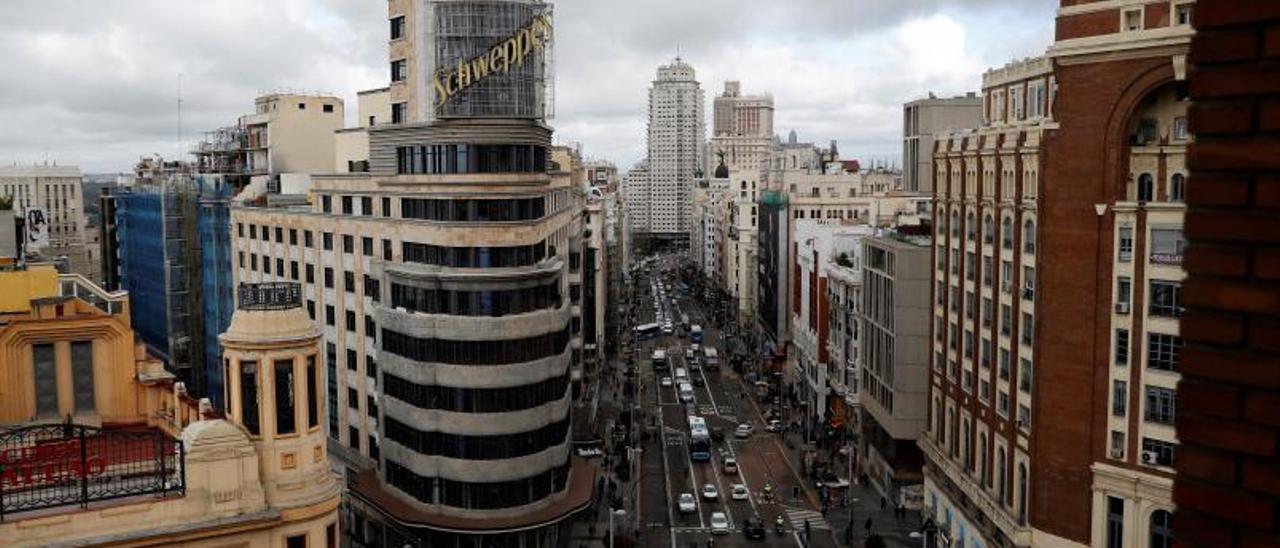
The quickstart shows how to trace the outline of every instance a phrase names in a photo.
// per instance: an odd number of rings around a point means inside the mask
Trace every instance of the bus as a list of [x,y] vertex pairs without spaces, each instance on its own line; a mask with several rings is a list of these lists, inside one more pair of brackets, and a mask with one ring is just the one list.
[[704,418],[692,415],[688,418],[690,430],[689,443],[690,460],[696,462],[706,462],[711,460],[711,437]]
[[668,367],[667,354],[664,349],[655,349],[652,355],[652,363],[655,370],[664,370]]
[[697,324],[695,324],[690,327],[689,333],[689,337],[691,341],[697,343],[701,343],[703,339],[703,334],[701,326]]
[[658,335],[661,326],[657,323],[649,323],[635,327],[635,339],[638,341],[646,340],[654,338]]
[[708,370],[719,370],[719,358],[716,349],[712,347],[705,347],[703,350],[705,358],[705,363]]

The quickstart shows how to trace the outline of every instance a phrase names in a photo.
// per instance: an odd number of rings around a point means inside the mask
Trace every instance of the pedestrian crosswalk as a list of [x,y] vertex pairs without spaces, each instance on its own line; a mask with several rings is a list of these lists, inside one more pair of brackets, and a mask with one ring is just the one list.
[[808,509],[789,507],[785,507],[785,513],[793,528],[798,531],[804,530],[806,520],[809,521],[811,529],[816,530],[830,530],[831,526],[820,512]]

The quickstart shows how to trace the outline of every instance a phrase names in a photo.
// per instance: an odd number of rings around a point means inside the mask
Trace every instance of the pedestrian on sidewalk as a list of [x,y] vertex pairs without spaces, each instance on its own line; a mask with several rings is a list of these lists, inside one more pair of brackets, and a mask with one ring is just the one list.
[[868,517],[865,522],[865,527],[867,534],[870,534],[872,527],[873,523],[872,518]]
[[880,499],[880,508],[882,511],[886,509],[887,501],[885,497],[881,496]]

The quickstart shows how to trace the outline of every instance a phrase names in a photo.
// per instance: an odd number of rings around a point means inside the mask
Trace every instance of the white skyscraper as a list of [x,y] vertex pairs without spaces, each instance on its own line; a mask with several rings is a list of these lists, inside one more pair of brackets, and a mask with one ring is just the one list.
[[649,116],[647,140],[647,170],[633,170],[627,177],[628,214],[633,221],[633,231],[643,238],[662,241],[683,241],[688,238],[692,188],[704,164],[702,158],[705,135],[703,93],[690,65],[677,58],[673,63],[658,67],[657,77],[649,91]]

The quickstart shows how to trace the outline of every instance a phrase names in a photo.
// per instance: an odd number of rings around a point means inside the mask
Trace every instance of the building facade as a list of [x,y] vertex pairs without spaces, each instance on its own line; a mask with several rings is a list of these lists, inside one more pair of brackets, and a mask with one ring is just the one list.
[[1017,62],[984,75],[984,127],[940,138],[935,155],[937,233],[930,434],[920,439],[927,458],[927,494],[946,538],[985,546],[1014,545],[1169,546],[1174,463],[1177,446],[1176,388],[1182,343],[1180,333],[1184,198],[1186,194],[1185,149],[1192,139],[1186,122],[1185,67],[1193,2],[1112,5],[1063,3],[1058,13],[1056,41],[1045,57]]
[[227,363],[237,371],[237,392],[254,397],[235,400],[225,417],[206,400],[197,402],[135,339],[130,326],[128,293],[106,291],[78,274],[58,274],[48,267],[0,273],[0,426],[0,448],[5,454],[6,488],[0,491],[0,536],[7,546],[92,545],[163,545],[276,547],[338,546],[338,485],[329,471],[322,431],[323,413],[313,389],[321,384],[313,363],[319,351],[314,326],[297,307],[291,313],[274,305],[248,326],[239,314],[227,342],[240,350]]
[[928,98],[920,99],[906,103],[903,108],[903,190],[928,194],[932,192],[933,182],[932,152],[934,148],[934,134],[978,127],[982,120],[983,108],[983,99],[971,92],[966,95],[949,98],[938,98],[931,93]]
[[660,66],[649,90],[647,144],[647,154],[644,167],[630,171],[626,183],[634,188],[628,189],[628,214],[633,220],[633,232],[642,235],[651,242],[668,242],[687,246],[690,218],[690,200],[695,181],[703,176],[705,131],[703,94],[692,66],[678,58],[670,64]]
[[884,231],[875,237],[863,239],[862,264],[862,303],[857,315],[862,339],[856,365],[861,374],[861,471],[882,494],[908,508],[920,508],[921,479],[921,453],[914,442],[926,423],[928,388],[928,358],[927,351],[929,308],[928,295],[930,250],[927,236],[914,236]]
[[222,174],[235,188],[244,188],[256,177],[290,173],[328,173],[334,170],[336,159],[336,132],[344,123],[344,103],[340,98],[327,95],[295,92],[276,92],[258,96],[254,102],[254,112],[240,117],[235,124],[207,132],[191,151],[196,157],[194,171],[203,174]]
[[[324,332],[327,404],[334,412],[326,428],[351,485],[351,538],[358,546],[558,546],[565,520],[590,503],[595,481],[593,466],[571,455],[572,401],[591,337],[584,334],[587,323],[599,340],[599,307],[584,295],[600,295],[602,250],[584,236],[598,215],[586,216],[586,172],[575,150],[551,146],[551,129],[517,100],[506,107],[488,102],[497,90],[475,83],[448,96],[433,121],[371,127],[369,172],[314,177],[310,205],[281,207],[232,207],[236,281],[298,281],[308,310]],[[541,56],[550,32],[546,3],[512,2],[437,2],[432,9],[491,13],[493,26],[469,30],[443,26],[415,38],[435,41],[438,55],[457,56],[440,66],[454,66],[494,44],[493,36],[535,35],[534,57]],[[534,79],[492,81],[523,96]]]
[[0,166],[0,197],[11,197],[13,210],[25,218],[29,239],[33,229],[37,231],[37,237],[23,246],[27,253],[36,253],[45,260],[58,260],[65,256],[68,270],[94,280],[99,280],[98,264],[88,251],[86,237],[86,221],[82,187],[83,175],[78,166],[34,165],[30,166]]

